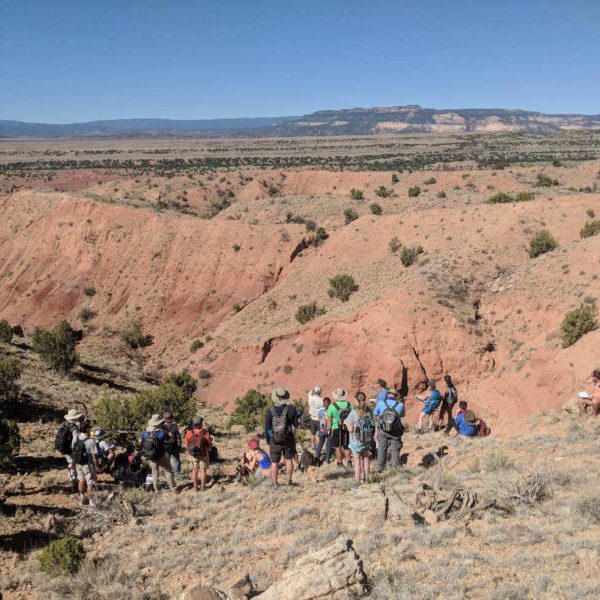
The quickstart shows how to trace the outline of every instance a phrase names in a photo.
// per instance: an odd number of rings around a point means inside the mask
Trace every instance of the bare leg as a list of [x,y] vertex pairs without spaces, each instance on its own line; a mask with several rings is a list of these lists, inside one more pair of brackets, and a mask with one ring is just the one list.
[[200,465],[200,479],[201,491],[205,491],[206,477],[207,471],[205,465]]
[[288,459],[285,459],[285,464],[287,480],[287,484],[292,482],[293,468],[293,461]]
[[278,476],[278,464],[273,461],[272,462],[271,467],[270,469],[272,481],[276,484],[277,484]]
[[371,459],[367,450],[366,453],[363,457],[362,459],[363,469],[364,481],[367,482],[369,481],[370,467]]
[[359,483],[361,482],[361,455],[358,453],[354,453],[354,477],[356,482]]
[[192,472],[191,477],[195,492],[196,491],[198,491],[198,472],[199,468],[195,466],[194,466],[192,470]]
[[425,413],[421,412],[419,414],[418,424],[417,426],[419,431],[422,432],[423,430],[423,423],[425,415]]

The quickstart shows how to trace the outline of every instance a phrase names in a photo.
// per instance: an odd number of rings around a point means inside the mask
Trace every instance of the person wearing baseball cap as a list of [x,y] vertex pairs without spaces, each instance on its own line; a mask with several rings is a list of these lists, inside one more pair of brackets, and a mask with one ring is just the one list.
[[309,429],[312,440],[313,447],[316,451],[320,421],[319,414],[323,406],[323,399],[321,396],[322,387],[317,386],[308,392],[309,424]]

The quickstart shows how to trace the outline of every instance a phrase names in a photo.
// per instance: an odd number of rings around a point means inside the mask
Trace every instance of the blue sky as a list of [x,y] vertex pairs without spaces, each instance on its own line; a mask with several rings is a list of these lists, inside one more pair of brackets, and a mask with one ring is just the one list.
[[0,119],[53,122],[139,117],[192,118],[298,115],[319,109],[414,104],[437,108],[496,107],[561,112],[600,113],[600,0],[119,0],[0,0]]

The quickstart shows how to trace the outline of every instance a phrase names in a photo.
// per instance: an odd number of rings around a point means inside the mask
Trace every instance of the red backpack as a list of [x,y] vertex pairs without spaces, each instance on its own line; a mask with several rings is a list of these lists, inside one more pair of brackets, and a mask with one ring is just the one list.
[[190,455],[196,458],[199,458],[206,454],[210,445],[209,439],[206,431],[202,430],[198,431],[195,431],[191,437],[187,446],[188,451]]
[[491,431],[491,430],[487,425],[483,419],[479,419],[478,424],[478,430],[477,435],[480,437],[485,437],[490,435]]

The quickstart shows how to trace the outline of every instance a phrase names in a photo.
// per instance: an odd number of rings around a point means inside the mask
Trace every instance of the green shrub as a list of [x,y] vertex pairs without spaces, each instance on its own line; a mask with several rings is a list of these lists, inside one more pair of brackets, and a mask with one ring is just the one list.
[[550,177],[544,174],[538,174],[536,184],[535,182],[536,187],[547,187],[558,186],[559,184],[558,180],[550,178]]
[[358,214],[354,209],[349,207],[344,210],[345,223],[348,224],[357,219],[358,219],[359,215]]
[[391,196],[393,192],[393,190],[391,190],[382,185],[375,191],[375,194],[379,197],[383,198]]
[[78,364],[80,359],[79,354],[75,351],[76,334],[68,322],[63,319],[51,332],[42,328],[37,328],[34,332],[32,340],[32,345],[33,351],[39,354],[42,360],[49,364],[53,370],[64,372],[68,371]]
[[440,191],[437,193],[437,197],[440,199],[444,199],[448,196],[447,195],[445,191]]
[[114,393],[105,393],[100,399],[93,410],[94,420],[95,424],[108,432],[127,431],[138,431],[140,428],[138,423],[135,423],[128,399],[120,394]]
[[195,352],[200,349],[204,346],[204,344],[200,339],[197,339],[193,340],[190,346],[190,350],[192,353]]
[[359,287],[351,275],[347,274],[339,274],[328,280],[331,287],[328,289],[328,295],[344,302],[348,301],[352,293],[358,290]]
[[403,247],[401,252],[400,257],[402,264],[406,267],[411,266],[416,260],[418,256],[424,252],[424,250],[422,246]]
[[313,242],[316,245],[318,245],[324,241],[328,238],[328,235],[326,231],[323,227],[318,227],[314,233]]
[[12,341],[13,335],[12,329],[10,325],[6,320],[2,319],[0,322],[0,342],[9,343]]
[[317,227],[317,222],[312,219],[307,219],[305,222],[306,229],[308,232],[312,232],[316,231]]
[[171,373],[163,379],[162,384],[171,384],[175,385],[181,389],[186,400],[187,400],[193,396],[197,389],[197,384],[195,380],[187,369],[182,370],[184,371]]
[[598,322],[596,317],[597,313],[597,308],[595,303],[584,303],[574,310],[567,313],[565,316],[561,326],[562,334],[561,338],[563,347],[568,347],[572,345],[584,335],[598,328]]
[[586,222],[580,231],[580,238],[582,239],[590,237],[595,235],[600,232],[600,220],[594,220],[590,222]]
[[425,186],[426,185],[432,185],[437,183],[436,179],[434,177],[430,177],[423,182]]
[[529,255],[533,258],[556,249],[559,245],[556,239],[551,235],[549,231],[544,229],[540,231],[531,239],[530,244]]
[[0,418],[5,414],[9,412],[13,403],[18,399],[19,393],[19,388],[16,383],[21,375],[21,365],[16,359],[9,358],[0,361]]
[[381,206],[376,203],[374,203],[370,205],[370,207],[371,213],[375,215],[379,215],[383,214],[383,210]]
[[74,574],[78,571],[85,558],[86,553],[82,543],[76,537],[69,536],[64,538],[50,542],[39,555],[39,562],[41,570],[51,575],[57,575],[64,573]]
[[97,293],[95,287],[90,285],[84,287],[84,294],[89,297],[92,297]]
[[519,192],[518,192],[515,198],[515,202],[523,202],[530,201],[535,199],[535,193],[531,192],[523,191]]
[[364,198],[364,194],[362,190],[358,189],[352,188],[350,192],[351,198],[354,200],[363,200]]
[[241,248],[241,245],[237,243],[232,246],[234,252],[239,252]]
[[587,216],[593,219],[595,218],[595,211],[592,209],[587,209],[586,212]]
[[325,309],[321,307],[318,307],[317,303],[313,301],[313,302],[304,305],[300,305],[294,317],[302,324],[304,324],[325,313]]
[[261,427],[264,421],[265,413],[268,408],[272,406],[272,402],[269,396],[262,394],[256,390],[250,389],[241,397],[236,398],[234,409],[228,422],[228,426],[239,425],[243,426],[248,431],[253,431]]
[[153,343],[154,339],[152,335],[146,334],[140,322],[132,323],[132,324],[122,332],[121,336],[124,342],[132,349],[138,349],[149,346]]
[[80,312],[79,315],[80,320],[84,323],[86,323],[91,320],[96,316],[96,312],[93,309],[88,307],[83,307]]
[[397,236],[394,236],[390,241],[388,245],[390,252],[394,253],[398,251],[402,246],[401,242]]
[[511,203],[515,201],[514,197],[504,192],[499,192],[491,196],[486,202],[490,204],[494,204],[501,203],[499,204],[507,203]]
[[418,197],[421,193],[421,188],[418,186],[412,186],[408,188],[408,197]]
[[13,457],[19,453],[21,439],[18,426],[16,423],[7,421],[0,418],[0,468],[6,467],[12,465]]
[[399,182],[399,178],[398,177],[396,173],[392,174],[392,179],[391,177],[392,184],[395,184]]

